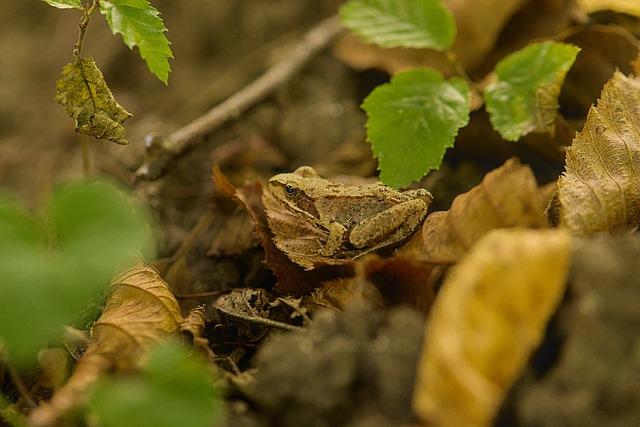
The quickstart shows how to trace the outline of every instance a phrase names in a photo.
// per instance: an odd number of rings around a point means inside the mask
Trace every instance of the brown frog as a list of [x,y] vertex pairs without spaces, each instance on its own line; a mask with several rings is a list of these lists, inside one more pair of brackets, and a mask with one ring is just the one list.
[[333,257],[343,249],[354,249],[367,252],[398,243],[410,236],[426,216],[428,207],[433,198],[429,192],[423,189],[400,192],[382,184],[355,185],[351,186],[338,183],[334,183],[320,177],[314,169],[308,166],[302,166],[292,173],[284,173],[272,177],[269,182],[269,189],[274,198],[287,209],[328,232],[326,242],[319,250],[320,256]]

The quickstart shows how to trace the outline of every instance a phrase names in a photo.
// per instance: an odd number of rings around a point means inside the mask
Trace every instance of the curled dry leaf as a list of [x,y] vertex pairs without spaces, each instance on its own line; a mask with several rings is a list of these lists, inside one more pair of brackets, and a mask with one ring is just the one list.
[[548,226],[544,211],[544,206],[533,173],[529,167],[521,164],[515,159],[510,159],[501,167],[487,174],[481,183],[468,192],[457,196],[448,212],[435,212],[428,216],[422,227],[422,233],[414,238],[398,251],[399,255],[418,260],[437,263],[454,263],[478,240],[493,229],[515,227],[543,228]]
[[565,230],[513,230],[495,230],[478,242],[461,263],[452,269],[431,311],[425,333],[425,346],[419,368],[418,380],[414,393],[414,409],[425,424],[435,427],[490,426],[507,392],[527,362],[531,353],[543,338],[546,324],[563,296],[570,262],[571,238]]
[[287,330],[300,330],[299,326],[285,322],[292,318],[291,310],[294,306],[297,311],[299,304],[291,299],[288,304],[277,298],[265,289],[259,288],[240,288],[232,290],[226,294],[219,297],[215,303],[215,308],[226,315],[242,321],[264,326],[268,328],[277,328]]
[[560,217],[561,224],[569,228],[575,235],[586,235],[599,232],[629,229],[637,226],[640,220],[640,80],[616,72],[610,81],[606,84],[596,107],[591,107],[584,127],[567,150],[565,171],[558,181],[558,196],[561,207]]
[[347,277],[329,281],[314,290],[309,296],[304,299],[305,306],[309,307],[311,311],[326,309],[337,311],[343,311],[349,306],[358,304],[381,309],[385,307],[385,303],[382,296],[375,286],[371,283],[358,271],[355,277]]
[[120,144],[127,144],[123,123],[132,115],[117,103],[105,81],[93,58],[83,58],[64,66],[56,87],[56,101],[65,107],[66,111],[75,121],[75,132],[83,133],[99,139],[105,139]]
[[[493,47],[500,32],[511,16],[525,4],[526,0],[444,0],[445,4],[455,17],[458,33],[452,50],[465,68],[470,69],[477,65]],[[370,68],[381,68],[392,74],[415,67],[432,67],[448,75],[454,72],[451,61],[447,59],[446,55],[432,50],[422,49],[418,50],[401,48],[383,49],[374,45],[363,43],[352,34],[348,34],[339,41],[334,52],[338,58],[355,68],[361,69]]]
[[35,426],[59,426],[60,419],[72,409],[77,407],[86,401],[88,389],[106,373],[111,371],[124,372],[134,370],[151,346],[167,339],[179,330],[182,319],[177,301],[166,284],[154,268],[138,265],[113,280],[109,288],[105,307],[102,314],[93,326],[90,343],[85,353],[78,363],[72,375],[66,383],[53,397],[48,403],[42,405],[31,414],[30,421]]

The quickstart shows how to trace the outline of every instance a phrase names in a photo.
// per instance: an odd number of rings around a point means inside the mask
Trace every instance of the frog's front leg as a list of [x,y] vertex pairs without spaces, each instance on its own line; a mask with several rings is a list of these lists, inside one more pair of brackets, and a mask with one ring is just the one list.
[[372,247],[381,243],[385,245],[395,243],[407,237],[422,221],[426,215],[428,205],[423,200],[417,199],[413,199],[396,205],[377,214],[368,219],[362,221],[353,228],[349,236],[349,242],[355,247],[359,249]]
[[325,226],[329,232],[326,243],[318,251],[321,256],[330,257],[334,255],[341,247],[345,239],[347,233],[347,229],[343,225],[336,221],[332,221],[327,225]]

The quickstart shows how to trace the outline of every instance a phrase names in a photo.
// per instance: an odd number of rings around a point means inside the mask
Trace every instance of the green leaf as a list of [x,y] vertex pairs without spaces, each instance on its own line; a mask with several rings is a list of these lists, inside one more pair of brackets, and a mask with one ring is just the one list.
[[31,361],[36,350],[49,340],[58,337],[64,324],[72,323],[103,291],[114,273],[134,262],[139,252],[148,250],[151,244],[150,231],[145,216],[121,191],[111,185],[97,182],[67,185],[55,192],[50,206],[42,216],[48,227],[40,227],[23,211],[5,200],[0,200],[0,238],[2,253],[0,264],[0,299],[2,306],[0,313],[0,341],[4,343],[12,359],[18,363]]
[[136,378],[114,379],[98,385],[91,400],[89,407],[96,416],[101,427],[214,427],[219,419],[219,407],[218,394],[213,382],[214,378],[206,364],[194,358],[190,358],[183,349],[174,344],[164,344],[152,350],[149,359],[143,368],[140,376]]
[[57,8],[62,9],[66,9],[73,8],[82,10],[83,8],[81,2],[81,0],[42,0],[44,1],[50,5]]
[[454,41],[456,33],[455,21],[450,11],[442,4],[441,0],[350,0],[340,8],[340,14],[342,23],[365,40],[383,47],[429,48],[441,51],[449,49]]
[[506,140],[515,141],[532,132],[546,132],[553,133],[558,107],[558,96],[567,73],[573,64],[581,48],[572,45],[555,42],[545,42],[532,44],[500,61],[494,70],[498,79],[486,88],[485,95],[486,106],[493,126]]
[[167,29],[159,15],[159,11],[152,6],[147,0],[100,0],[100,11],[104,15],[113,33],[122,35],[124,43],[131,49],[137,45],[141,56],[145,61],[150,71],[167,85],[170,69],[168,59],[173,57],[169,42],[164,33]]
[[105,139],[120,144],[126,144],[124,122],[132,115],[117,103],[105,81],[93,58],[82,58],[77,61],[64,66],[56,88],[56,101],[65,107],[66,111],[75,121],[75,131],[89,135],[99,139]]
[[452,146],[459,129],[468,123],[470,111],[470,90],[465,80],[455,77],[446,81],[438,71],[427,69],[418,69],[400,73],[393,77],[390,83],[379,86],[364,100],[363,107],[368,114],[367,135],[372,145],[373,153],[378,159],[381,182],[394,187],[401,187],[421,178],[429,171],[438,168],[447,148]]

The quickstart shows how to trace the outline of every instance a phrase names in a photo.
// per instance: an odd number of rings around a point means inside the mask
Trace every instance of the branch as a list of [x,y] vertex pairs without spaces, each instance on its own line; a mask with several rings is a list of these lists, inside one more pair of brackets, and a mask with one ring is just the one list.
[[342,30],[337,15],[321,22],[309,31],[291,53],[268,70],[256,80],[223,102],[196,119],[164,138],[147,138],[147,160],[136,170],[136,181],[157,179],[164,174],[169,164],[190,149],[203,141],[205,135],[210,134],[231,120],[236,119],[249,108],[263,100],[279,87],[285,83],[315,56],[324,49]]

